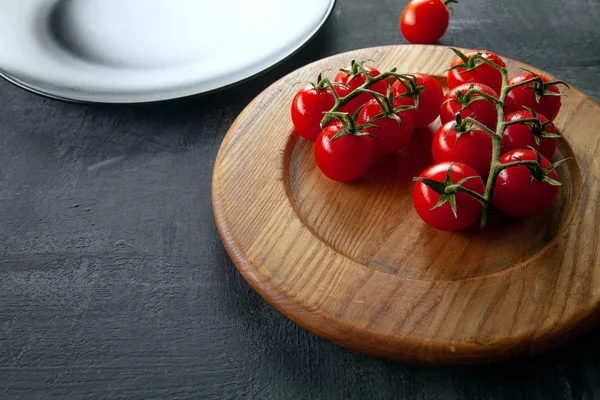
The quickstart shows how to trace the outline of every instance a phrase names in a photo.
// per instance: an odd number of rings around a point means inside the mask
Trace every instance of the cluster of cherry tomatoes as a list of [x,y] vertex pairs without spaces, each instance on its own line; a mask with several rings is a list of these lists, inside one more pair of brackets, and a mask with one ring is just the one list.
[[[429,126],[439,115],[442,125],[435,134],[432,143],[432,158],[435,163],[416,178],[413,198],[416,211],[427,224],[442,230],[458,230],[471,225],[489,205],[509,215],[520,217],[536,214],[551,206],[558,194],[559,177],[555,169],[559,163],[550,163],[556,148],[557,132],[552,122],[558,114],[561,104],[558,82],[551,82],[545,77],[526,72],[506,80],[500,71],[506,64],[495,54],[485,51],[460,52],[453,49],[457,55],[447,72],[448,93],[444,94],[442,87],[436,79],[424,74],[400,75],[393,69],[382,74],[377,69],[353,61],[349,67],[341,70],[332,82],[320,76],[316,84],[309,85],[298,91],[292,103],[291,112],[295,129],[302,137],[315,142],[315,156],[318,167],[329,179],[345,182],[359,178],[364,174],[377,156],[396,154],[409,146],[414,129]],[[498,116],[504,117],[499,125]]]
[[[448,92],[440,110],[441,126],[433,137],[432,156],[435,164],[424,171],[416,181],[413,197],[415,208],[422,219],[431,226],[444,230],[460,230],[472,224],[481,216],[482,209],[491,205],[505,214],[516,217],[531,216],[548,209],[557,197],[560,183],[556,168],[564,159],[554,164],[550,162],[557,147],[556,140],[559,136],[553,122],[562,107],[558,85],[564,82],[550,82],[548,78],[528,71],[508,79],[504,86],[500,70],[481,60],[486,60],[502,68],[506,67],[502,59],[493,53],[485,51],[472,51],[464,53],[455,50],[458,57],[453,61],[448,72]],[[493,140],[497,142],[499,160],[493,165]],[[498,115],[503,116],[503,121],[498,121]]]
[[[432,77],[424,74],[405,75],[398,79],[391,75],[383,79],[381,74],[376,68],[364,65],[353,61],[349,67],[339,71],[333,83],[319,77],[317,84],[308,85],[299,90],[293,100],[291,110],[292,120],[297,133],[306,139],[315,142],[315,158],[320,169],[328,178],[341,182],[352,181],[362,176],[371,165],[376,156],[395,154],[408,147],[415,128],[426,127],[438,117],[444,95],[440,83]],[[340,100],[350,95],[355,95],[339,107],[334,107]],[[321,129],[321,121],[327,121],[328,117],[334,117]],[[367,79],[380,79],[369,86]]]

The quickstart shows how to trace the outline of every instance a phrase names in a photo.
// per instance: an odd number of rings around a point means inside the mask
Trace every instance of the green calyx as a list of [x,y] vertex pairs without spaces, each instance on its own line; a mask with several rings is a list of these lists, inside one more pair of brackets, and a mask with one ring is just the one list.
[[454,101],[461,106],[461,111],[463,110],[473,103],[477,101],[489,101],[496,104],[504,104],[500,100],[488,94],[474,88],[474,84],[470,84],[469,89],[463,93],[459,90],[455,90],[456,99],[449,99],[445,102]]
[[532,85],[526,87],[526,89],[531,90],[534,92],[537,104],[538,104],[543,96],[562,96],[561,93],[549,90],[550,86],[563,85],[568,88],[570,87],[566,82],[559,80],[547,82],[544,82],[540,76],[534,72],[526,69],[522,69],[534,75]]
[[547,183],[554,186],[561,186],[561,183],[549,177],[550,173],[567,160],[568,159],[563,159],[551,164],[548,168],[543,168],[542,165],[541,155],[538,151],[531,147],[528,147],[536,153],[536,163],[532,165],[526,165],[532,175],[532,179]]
[[393,75],[404,88],[405,92],[394,98],[401,98],[412,97],[413,99],[415,109],[418,109],[419,101],[419,95],[426,89],[422,86],[419,86],[416,78],[414,75],[406,74],[398,74]]
[[479,100],[483,100],[481,98],[477,98],[470,93],[471,89],[473,89],[473,85],[470,85],[470,89],[464,93],[459,90],[455,91],[456,95],[456,97],[455,102],[461,105],[461,110],[463,110],[475,101]]
[[393,106],[394,98],[391,86],[388,86],[387,93],[386,95],[376,92],[368,91],[375,99],[380,107],[382,112],[375,116],[368,121],[371,122],[381,119],[385,118],[389,118],[394,119],[401,127],[402,123],[402,120],[398,114],[399,112],[412,109],[416,109],[416,106],[412,105],[408,105],[395,107]]
[[561,136],[557,134],[551,133],[545,130],[550,126],[554,127],[554,123],[551,121],[547,121],[542,123],[534,110],[528,107],[524,107],[532,114],[532,120],[528,122],[524,122],[524,125],[528,126],[534,137],[535,142],[539,147],[541,138],[560,138]]
[[547,183],[554,186],[561,186],[561,183],[549,177],[549,174],[565,162],[569,160],[569,158],[562,159],[552,163],[549,167],[545,168],[542,167],[542,163],[541,154],[533,147],[529,146],[529,149],[536,153],[536,160],[525,160],[517,159],[517,161],[502,165],[502,169],[512,168],[518,166],[525,166],[530,172],[532,180],[534,180]]
[[[462,135],[472,131],[476,130],[477,128],[474,123],[472,118],[462,119],[460,112],[457,112],[455,116],[455,122],[453,126],[455,132],[456,140],[457,145],[459,140]],[[447,133],[446,138],[451,131],[450,129]]]
[[481,202],[485,202],[485,199],[478,193],[472,191],[462,185],[469,180],[479,178],[476,176],[467,177],[455,183],[451,181],[451,175],[453,164],[450,164],[444,182],[437,181],[432,179],[417,177],[412,180],[420,182],[428,187],[441,196],[435,206],[429,210],[432,211],[443,206],[443,205],[447,203],[449,204],[455,218],[458,218],[457,211],[456,195],[458,192],[462,192],[472,196]]
[[364,66],[364,64],[368,61],[373,61],[371,60],[366,60],[359,62],[355,60],[351,60],[350,68],[348,69],[340,69],[340,71],[345,73],[349,75],[350,77],[346,83],[350,82],[352,79],[359,75],[363,75],[366,77],[370,77],[369,73]]
[[451,47],[450,49],[464,62],[453,66],[447,70],[463,69],[470,72],[474,70],[481,65],[485,63],[482,61],[483,53],[479,52],[469,57],[465,54],[459,50]]
[[561,186],[561,183],[553,179],[548,176],[550,172],[554,170],[558,167],[563,163],[569,160],[569,158],[565,158],[557,161],[551,164],[548,168],[542,169],[543,171],[543,176],[542,181],[550,184],[554,186]]
[[320,93],[321,90],[326,88],[327,86],[327,79],[323,79],[322,74],[323,73],[320,73],[317,78],[317,83],[315,84],[311,82],[311,84],[317,92],[318,93]]
[[341,112],[329,112],[325,114],[331,117],[338,119],[343,126],[343,128],[330,139],[333,141],[343,137],[347,135],[360,136],[365,136],[374,137],[373,135],[363,130],[367,128],[380,128],[377,126],[372,124],[368,124],[356,125],[356,117],[359,113],[362,107],[355,113],[355,116],[351,116],[349,113]]
[[319,95],[321,91],[326,89],[331,90],[334,97],[337,97],[337,94],[334,89],[335,86],[344,86],[344,85],[338,82],[332,82],[327,78],[323,78],[322,73],[320,73],[317,78],[316,83],[312,82],[308,82],[316,91]]

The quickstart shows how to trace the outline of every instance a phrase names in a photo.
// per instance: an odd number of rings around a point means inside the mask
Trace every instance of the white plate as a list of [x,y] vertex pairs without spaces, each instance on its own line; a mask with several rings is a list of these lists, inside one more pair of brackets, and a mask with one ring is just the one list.
[[293,53],[311,38],[323,24],[332,10],[335,0],[26,0],[0,0],[0,74],[10,81],[33,91],[53,97],[79,101],[119,103],[157,101],[206,92],[236,83],[269,68]]

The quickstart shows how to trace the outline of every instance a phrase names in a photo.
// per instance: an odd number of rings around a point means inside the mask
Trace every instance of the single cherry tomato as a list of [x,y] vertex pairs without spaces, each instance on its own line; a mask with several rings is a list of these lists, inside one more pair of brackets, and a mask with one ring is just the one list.
[[400,119],[398,120],[393,117],[387,116],[371,122],[372,118],[381,114],[382,110],[376,99],[371,99],[360,112],[356,122],[357,125],[370,124],[377,126],[377,128],[365,128],[364,131],[373,135],[375,140],[375,155],[383,155],[394,154],[405,148],[409,145],[413,130],[412,118],[408,110],[401,111],[394,114]]
[[[495,207],[506,214],[517,217],[524,217],[537,214],[549,208],[553,203],[558,195],[559,187],[543,181],[533,178],[530,170],[525,166],[521,165],[504,169],[498,176],[496,183],[492,201]],[[531,150],[520,149],[511,151],[505,154],[500,158],[500,162],[504,164],[521,160],[536,160],[537,156],[535,152]],[[541,155],[541,165],[544,169],[551,166],[550,161]],[[558,181],[559,177],[555,169],[548,174],[549,178]]]
[[[425,89],[418,95],[418,109],[410,111],[414,128],[422,128],[427,126],[431,123],[438,117],[440,108],[442,104],[444,97],[443,89],[438,81],[429,75],[416,73],[412,74],[416,78],[417,84]],[[399,96],[407,92],[407,89],[397,80],[392,87],[394,96]],[[414,105],[413,96],[396,99],[398,105]]]
[[331,90],[329,88],[317,89],[311,85],[307,85],[298,91],[292,102],[291,109],[291,116],[294,127],[298,134],[310,141],[315,141],[322,130],[320,123],[323,117],[323,113],[331,110],[335,103],[335,100]]
[[406,5],[401,16],[400,23],[401,32],[408,41],[415,44],[432,44],[438,41],[444,35],[449,23],[449,12],[443,0],[412,0]]
[[[545,157],[551,159],[555,151],[557,145],[555,137],[541,137],[542,134],[557,135],[557,132],[553,124],[551,124],[547,118],[541,114],[535,114],[541,123],[516,124],[508,126],[505,130],[502,139],[502,143],[501,150],[503,154],[513,150],[524,149],[532,147]],[[523,119],[534,118],[533,114],[526,110],[510,113],[505,118],[505,122],[510,122]],[[536,136],[539,136],[539,146],[536,142]]]
[[451,121],[440,127],[433,138],[432,147],[432,155],[435,163],[439,163],[447,161],[452,162],[459,162],[467,165],[474,169],[479,176],[487,176],[490,168],[492,156],[492,139],[490,135],[484,131],[475,127],[470,131],[458,134],[458,140],[455,126],[455,122]]
[[[422,182],[416,181],[414,187],[413,200],[416,211],[423,221],[434,228],[447,231],[456,231],[467,227],[474,223],[481,214],[482,206],[478,200],[467,194],[459,192],[454,194],[456,202],[456,217],[453,212],[449,201],[434,209],[440,199],[440,194]],[[485,189],[481,178],[473,168],[458,162],[443,162],[432,166],[423,171],[419,177],[439,182],[446,182],[449,167],[451,168],[450,177],[451,182],[455,184],[467,177],[476,177],[463,183],[461,186],[483,195]]]
[[[352,75],[343,71],[339,71],[334,80],[336,82],[341,83],[345,86],[336,86],[335,89],[339,97],[343,97],[351,92],[365,83],[366,79],[364,73],[360,72],[355,75]],[[370,94],[364,93],[355,97],[342,107],[341,111],[353,114],[361,106],[373,98]],[[382,94],[386,94],[387,90],[387,80],[382,80],[370,86],[369,89]],[[381,74],[376,68],[367,65],[363,65],[363,66],[370,76],[375,77]],[[345,71],[352,71],[352,66],[345,67]]]
[[[504,108],[506,114],[524,110],[525,107],[532,109],[536,112],[541,114],[553,121],[558,114],[561,106],[561,99],[559,95],[544,94],[544,89],[538,85],[530,83],[513,89],[507,95]],[[524,73],[511,78],[507,81],[508,85],[513,85],[536,77],[531,73]],[[559,89],[557,85],[551,85],[545,89],[549,92],[559,94]],[[546,76],[539,75],[544,84],[550,82]],[[540,96],[539,103],[536,99],[536,91]]]
[[[486,85],[493,89],[496,93],[500,93],[502,85],[502,76],[500,72],[484,62],[479,61],[477,66],[473,69],[469,70],[464,66],[460,68],[452,69],[448,70],[447,75],[448,88],[452,89],[460,85],[467,83],[481,83]],[[506,67],[505,63],[500,57],[493,53],[485,50],[473,50],[463,53],[469,59],[477,53],[481,53],[482,57],[502,67]],[[462,58],[458,57],[451,63],[451,67],[467,64]]]
[[487,85],[476,83],[467,83],[454,88],[444,97],[440,112],[440,117],[443,124],[447,122],[455,119],[455,114],[460,111],[461,118],[471,117],[495,132],[497,125],[497,112],[496,105],[491,101],[478,94],[474,94],[470,97],[475,100],[467,106],[463,108],[463,106],[460,102],[460,97],[457,92],[459,92],[463,95],[469,91],[471,87],[495,98],[498,98],[497,93]]
[[375,142],[374,138],[367,136],[359,136],[349,133],[336,139],[332,140],[334,136],[344,129],[343,125],[338,122],[328,126],[320,133],[315,144],[315,156],[317,164],[321,171],[330,179],[340,182],[346,182],[354,180],[360,177],[367,171],[373,160],[375,152]]

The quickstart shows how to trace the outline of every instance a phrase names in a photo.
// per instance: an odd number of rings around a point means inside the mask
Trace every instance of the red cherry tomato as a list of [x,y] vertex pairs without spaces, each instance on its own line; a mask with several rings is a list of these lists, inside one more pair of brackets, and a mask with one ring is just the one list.
[[[524,217],[537,214],[549,208],[555,200],[559,191],[559,187],[539,180],[533,179],[530,170],[525,166],[518,166],[505,169],[498,175],[492,201],[495,207],[506,214],[517,217]],[[536,160],[536,155],[534,151],[519,149],[504,154],[499,160],[504,164],[521,160]],[[551,164],[546,158],[542,156],[541,161],[542,168],[548,168]],[[554,180],[558,181],[559,177],[556,171],[554,170],[549,173],[548,177]]]
[[[449,203],[445,203],[440,207],[432,209],[439,201],[440,195],[422,182],[416,181],[414,187],[413,200],[416,211],[423,221],[434,228],[447,231],[456,231],[467,227],[475,222],[481,213],[482,209],[481,203],[470,195],[463,193],[456,193],[456,202],[457,218],[453,213]],[[452,168],[450,177],[452,182],[456,183],[465,178],[473,176],[478,177],[467,181],[461,186],[483,195],[484,191],[484,185],[482,180],[474,169],[464,164],[456,162],[455,163],[446,162],[432,165],[419,176],[441,182],[446,180],[448,168]]]
[[[558,114],[561,106],[561,101],[560,96],[552,95],[542,95],[539,102],[536,101],[536,94],[532,89],[533,83],[518,87],[510,91],[507,96],[504,108],[506,115],[517,111],[521,111],[527,107],[545,116],[549,119],[553,121]],[[508,85],[512,85],[534,78],[534,75],[530,73],[524,73],[508,79]],[[559,88],[555,85],[550,85],[547,90],[554,93],[559,93]],[[548,78],[540,75],[541,78],[544,83],[550,82]]]
[[442,0],[411,0],[404,9],[400,21],[400,29],[405,38],[410,42],[416,44],[432,44],[438,41],[444,35],[449,23],[449,15],[447,7]]
[[375,99],[371,99],[361,111],[356,121],[357,125],[369,123],[377,126],[379,128],[366,128],[365,131],[375,136],[375,155],[382,155],[395,154],[400,150],[408,147],[412,134],[413,128],[412,119],[408,110],[395,113],[400,118],[400,122],[389,116],[370,122],[372,118],[382,113],[381,107]]
[[467,165],[474,169],[479,176],[487,176],[489,172],[492,155],[492,140],[489,134],[479,129],[460,134],[457,141],[455,126],[455,122],[451,121],[440,127],[433,138],[432,147],[432,155],[435,163],[439,163],[447,161],[452,162],[459,162]]
[[[420,128],[425,127],[434,121],[437,117],[444,98],[443,90],[439,82],[429,75],[417,73],[413,74],[417,81],[417,85],[423,87],[424,91],[419,94],[418,109],[410,111],[414,128]],[[392,87],[394,96],[399,96],[407,92],[406,88],[397,80]],[[398,105],[414,105],[413,97],[405,97],[396,100]]]
[[462,118],[471,117],[492,130],[496,131],[497,119],[497,112],[496,105],[492,102],[476,94],[472,97],[477,99],[461,111],[462,105],[457,102],[457,90],[464,94],[469,90],[472,84],[473,88],[498,99],[497,93],[487,85],[476,83],[467,83],[453,88],[444,98],[440,111],[440,117],[443,124],[447,122],[455,119],[455,114],[459,111]]
[[291,109],[291,115],[293,124],[295,129],[300,135],[306,139],[314,142],[317,138],[321,131],[320,122],[323,117],[323,113],[331,110],[335,103],[334,96],[329,88],[324,88],[317,91],[312,85],[307,85],[298,91],[292,102]]
[[[366,80],[364,73],[360,73],[356,75],[351,75],[346,72],[339,71],[333,81],[344,84],[346,86],[336,86],[335,89],[337,93],[340,97],[344,97],[352,91],[364,84]],[[373,98],[370,94],[366,93],[357,96],[351,100],[340,110],[352,114],[361,106]],[[370,86],[369,89],[386,95],[387,87],[387,81],[383,80]],[[376,68],[364,65],[365,70],[368,72],[369,76],[375,77],[381,74]],[[344,69],[349,71],[353,67],[349,66]]]
[[[452,69],[448,71],[447,76],[448,88],[452,89],[465,83],[481,83],[486,85],[493,89],[496,93],[500,93],[502,85],[502,77],[499,71],[486,63],[482,63],[474,69],[469,71],[463,68]],[[502,67],[506,67],[504,61],[498,56],[491,52],[483,50],[472,50],[464,53],[468,58],[480,52],[484,58]],[[465,63],[459,56],[451,64],[451,68]]]
[[[504,132],[502,139],[502,143],[501,150],[503,154],[513,150],[524,149],[532,147],[542,154],[546,158],[551,159],[557,146],[555,138],[547,137],[539,137],[539,146],[535,140],[535,136],[530,125],[520,124],[515,124],[507,127]],[[533,114],[528,111],[525,110],[512,113],[505,117],[505,121],[508,122],[529,118],[533,118]],[[552,124],[548,124],[545,128],[543,132],[550,134],[558,134],[555,128]],[[538,113],[536,117],[540,120],[541,124],[548,122],[548,118]]]
[[341,123],[333,123],[325,128],[319,135],[315,144],[315,156],[317,164],[324,175],[333,180],[340,182],[346,182],[354,180],[360,177],[367,171],[373,160],[375,152],[375,140],[368,136],[357,136],[352,134],[348,134],[334,140],[331,140],[343,127]]

